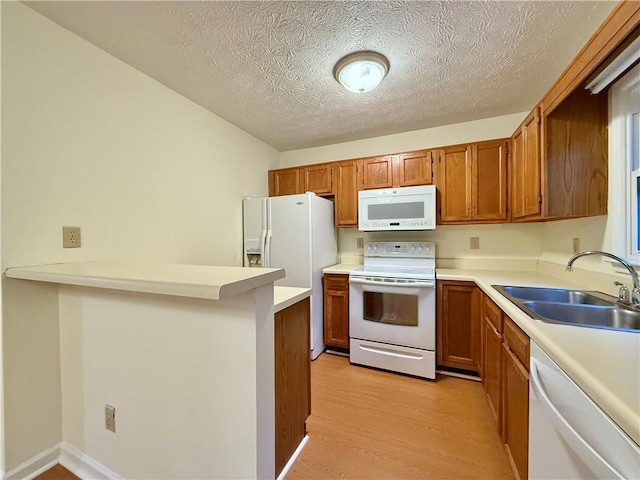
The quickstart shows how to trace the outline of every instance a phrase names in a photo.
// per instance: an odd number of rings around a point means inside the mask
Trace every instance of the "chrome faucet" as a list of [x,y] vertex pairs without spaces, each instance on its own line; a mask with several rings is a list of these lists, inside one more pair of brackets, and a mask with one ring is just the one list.
[[[640,284],[637,271],[635,269],[627,260],[610,253],[602,251],[584,251],[586,252],[581,252],[571,257],[566,266],[566,271],[573,272],[573,263],[580,257],[591,255],[600,255],[615,260],[626,268],[632,279],[633,283],[633,289],[631,295],[631,303],[634,308],[640,308]],[[619,296],[619,301],[623,303],[629,303],[629,296],[627,287],[619,282],[614,282],[615,285],[621,286]]]

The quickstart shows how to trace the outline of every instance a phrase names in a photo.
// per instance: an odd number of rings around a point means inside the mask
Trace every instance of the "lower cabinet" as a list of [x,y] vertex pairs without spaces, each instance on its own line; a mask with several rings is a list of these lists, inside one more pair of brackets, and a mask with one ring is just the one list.
[[504,315],[504,333],[502,375],[502,411],[503,439],[509,459],[518,478],[524,480],[528,478],[528,437],[529,383],[529,337],[508,317]]
[[501,363],[503,337],[502,334],[502,312],[498,306],[487,296],[483,294],[482,318],[481,322],[482,326],[482,349],[481,363],[482,367],[481,375],[483,386],[487,395],[488,402],[498,426],[499,431],[502,433],[502,401],[501,382],[502,378]]
[[306,434],[306,421],[311,411],[310,354],[310,300],[307,298],[275,314],[274,337],[275,356],[274,360],[275,376],[275,471],[278,476]]
[[327,346],[339,348],[349,348],[349,276],[345,274],[327,274],[323,276],[324,298],[324,342]]
[[478,372],[480,361],[480,291],[473,282],[441,280],[437,282],[437,363],[439,367],[446,367]]

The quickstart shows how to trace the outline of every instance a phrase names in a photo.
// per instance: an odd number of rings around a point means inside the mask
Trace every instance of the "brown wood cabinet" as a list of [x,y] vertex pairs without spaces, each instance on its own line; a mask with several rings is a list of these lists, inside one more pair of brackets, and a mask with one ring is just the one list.
[[333,170],[331,162],[330,163],[322,164],[313,165],[301,168],[302,182],[303,187],[301,193],[308,192],[313,192],[319,195],[330,195],[333,193],[332,186],[332,180]]
[[502,371],[502,415],[503,439],[508,456],[518,478],[524,480],[528,478],[528,424],[529,396],[529,338],[508,316],[504,315],[504,333]]
[[438,153],[431,150],[420,150],[418,151],[403,153],[396,155],[396,162],[394,170],[395,186],[415,186],[433,184],[433,168],[434,156]]
[[381,156],[383,157],[362,158],[363,178],[363,189],[370,189],[391,188],[393,186],[393,178],[394,156]]
[[275,400],[275,458],[276,476],[279,474],[306,434],[306,421],[311,412],[310,353],[310,300],[307,298],[275,314],[274,334]]
[[507,205],[507,162],[508,140],[497,140],[443,148],[438,157],[438,171],[436,178],[440,202],[439,223],[444,224],[503,222],[508,221]]
[[483,294],[482,319],[482,331],[481,340],[482,346],[481,376],[484,389],[486,393],[488,402],[495,419],[498,425],[498,429],[502,435],[502,393],[501,389],[502,371],[501,361],[503,337],[502,336],[502,310],[487,296]]
[[269,187],[269,196],[278,196],[302,193],[300,178],[300,168],[296,167],[269,171],[268,175]]
[[326,274],[323,278],[324,286],[324,342],[327,346],[341,348],[349,348],[349,276],[345,274]]
[[479,370],[480,356],[480,292],[473,282],[466,282],[442,280],[437,283],[437,364],[441,367],[448,367],[477,372]]
[[537,107],[524,121],[512,137],[511,180],[512,196],[511,194],[512,216],[513,221],[529,217],[540,217],[542,202],[541,187],[540,127],[540,118],[539,111]]
[[337,162],[333,164],[333,171],[335,199],[335,223],[336,227],[358,227],[358,191],[361,190],[362,180],[361,172],[362,168],[360,160],[350,160],[348,161]]

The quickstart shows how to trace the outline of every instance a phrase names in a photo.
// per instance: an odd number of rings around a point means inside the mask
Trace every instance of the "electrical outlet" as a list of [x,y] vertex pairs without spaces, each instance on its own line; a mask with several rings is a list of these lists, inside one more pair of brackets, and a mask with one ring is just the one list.
[[81,247],[81,231],[80,227],[62,226],[63,234],[63,248],[76,248]]
[[115,407],[105,404],[105,428],[110,431],[115,433]]
[[576,254],[580,252],[580,238],[573,238],[573,254]]
[[470,249],[478,249],[480,248],[479,237],[470,237]]
[[356,239],[357,247],[358,248],[364,248],[364,241],[363,237],[359,237]]

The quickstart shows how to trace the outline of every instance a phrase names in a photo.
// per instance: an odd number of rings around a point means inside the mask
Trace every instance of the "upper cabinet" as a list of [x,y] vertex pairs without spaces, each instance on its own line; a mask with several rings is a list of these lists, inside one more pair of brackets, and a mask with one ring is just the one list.
[[278,196],[296,194],[301,193],[302,191],[300,179],[300,168],[289,168],[285,169],[275,170],[269,171],[268,182],[269,180],[269,196]]
[[433,151],[429,150],[421,150],[417,151],[378,157],[366,158],[362,159],[363,165],[363,189],[375,189],[410,186],[427,185],[433,183],[433,164],[434,158]]
[[358,227],[358,191],[362,189],[362,160],[347,160],[349,161],[335,162],[333,165],[333,177],[335,180],[335,223],[336,227]]
[[319,195],[330,195],[333,193],[332,186],[332,179],[333,171],[331,163],[314,165],[301,168],[303,192],[313,192]]
[[512,219],[516,221],[528,217],[539,218],[541,211],[542,198],[541,191],[541,168],[540,145],[540,119],[539,110],[536,108],[524,121],[514,134],[511,140],[512,146],[511,165],[511,191]]
[[612,62],[633,38],[639,36],[640,14],[640,2],[624,1],[619,4],[594,34],[511,138],[514,153],[511,160],[512,209],[512,221],[554,220],[607,214],[608,154],[608,98],[607,91],[592,95],[586,88],[591,78]]
[[507,204],[507,162],[508,140],[498,140],[443,148],[438,156],[437,182],[439,199],[439,224],[483,223],[502,222],[508,221]]
[[396,155],[396,163],[394,173],[397,180],[395,186],[414,186],[425,185],[433,183],[433,173],[434,153],[438,153],[431,150],[420,150]]
[[537,107],[525,120],[511,138],[513,153],[511,164],[512,206],[512,217],[514,221],[548,220],[603,215],[607,214],[607,193],[608,149],[607,145],[608,105],[606,95],[592,95],[584,89],[576,89],[550,112],[544,110],[544,105]]
[[374,189],[389,188],[393,187],[393,178],[394,156],[384,156],[382,157],[375,157],[362,159],[364,189]]

